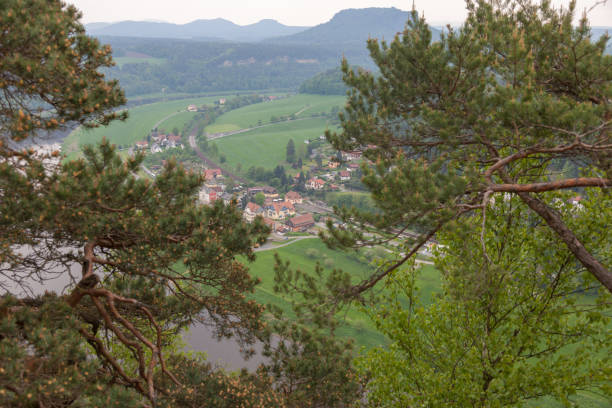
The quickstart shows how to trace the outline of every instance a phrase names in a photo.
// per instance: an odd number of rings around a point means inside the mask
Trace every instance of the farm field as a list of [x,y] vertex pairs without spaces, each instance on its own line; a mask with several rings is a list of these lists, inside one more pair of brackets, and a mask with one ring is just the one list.
[[[165,102],[160,102],[138,106],[129,109],[130,117],[124,122],[113,122],[109,126],[92,129],[87,129],[81,128],[77,129],[67,136],[62,145],[62,152],[70,157],[75,155],[81,150],[80,146],[87,144],[93,144],[105,137],[115,144],[120,145],[130,145],[139,140],[144,139],[154,125],[165,117],[180,110],[185,110],[188,104],[193,104],[200,105],[206,103],[211,103],[217,99],[217,97],[209,97],[191,98]],[[186,120],[186,116],[182,116],[176,121]]]
[[217,145],[220,153],[224,154],[227,158],[227,164],[234,169],[239,163],[244,171],[252,166],[261,166],[267,169],[272,169],[286,160],[286,146],[289,140],[293,139],[296,147],[303,145],[304,140],[318,137],[324,133],[326,129],[334,130],[335,126],[331,129],[327,118],[308,118],[308,119],[277,123],[247,132],[221,138],[214,141]]
[[[365,277],[373,270],[373,266],[369,265],[352,253],[330,250],[318,239],[306,239],[278,249],[258,252],[256,261],[248,265],[253,276],[259,277],[262,281],[255,292],[255,299],[260,303],[264,304],[271,303],[281,307],[286,311],[290,311],[290,303],[273,292],[274,280],[274,254],[278,253],[284,261],[290,260],[292,269],[298,269],[309,272],[314,271],[317,260],[322,264],[328,259],[334,263],[329,268],[337,268],[351,272],[356,282]],[[386,338],[377,331],[365,313],[353,306],[343,317],[344,323],[339,327],[338,332],[341,336],[353,338],[358,347],[363,346],[367,348],[386,343]],[[419,276],[419,285],[424,303],[429,303],[433,295],[440,287],[440,280],[438,271],[431,266],[424,265]],[[308,250],[316,250],[316,256],[308,256]]]
[[299,94],[290,97],[272,101],[250,105],[231,111],[217,118],[215,122],[206,128],[206,133],[215,133],[257,126],[260,120],[262,124],[269,123],[272,116],[280,117],[294,114],[299,118],[304,118],[316,113],[324,112],[328,112],[335,106],[342,108],[346,98],[343,96],[331,96]]
[[168,118],[158,125],[158,130],[166,133],[170,133],[174,127],[179,128],[179,132],[182,131],[183,127],[189,123],[198,112],[181,112]]

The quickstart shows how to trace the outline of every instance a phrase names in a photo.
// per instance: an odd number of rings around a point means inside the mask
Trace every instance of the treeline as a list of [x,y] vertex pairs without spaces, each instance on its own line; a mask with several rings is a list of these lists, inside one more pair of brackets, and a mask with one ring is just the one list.
[[301,82],[324,70],[338,65],[339,59],[335,52],[324,50],[309,46],[294,46],[267,44],[260,44],[256,47],[250,44],[161,39],[102,37],[101,41],[112,45],[114,57],[119,57],[136,53],[164,59],[165,63],[149,64],[144,57],[142,63],[126,63],[120,67],[116,66],[105,71],[109,76],[118,80],[128,96],[156,93],[165,88],[167,93],[187,92],[192,93],[231,90],[296,89]]
[[303,82],[299,89],[300,93],[328,95],[346,95],[347,88],[342,79],[342,70],[338,67],[318,74],[311,78]]

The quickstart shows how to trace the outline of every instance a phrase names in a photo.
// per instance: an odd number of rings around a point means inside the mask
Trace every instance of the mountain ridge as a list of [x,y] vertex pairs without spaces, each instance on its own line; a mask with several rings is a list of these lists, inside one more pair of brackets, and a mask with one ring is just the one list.
[[203,38],[208,39],[213,38],[241,42],[255,42],[274,37],[295,34],[310,27],[286,26],[273,19],[263,19],[256,23],[245,25],[239,25],[221,17],[213,19],[200,19],[184,24],[177,24],[164,22],[136,21],[129,20],[112,23],[90,23],[85,25],[88,34],[96,36],[115,36],[122,37],[155,38],[193,39]]

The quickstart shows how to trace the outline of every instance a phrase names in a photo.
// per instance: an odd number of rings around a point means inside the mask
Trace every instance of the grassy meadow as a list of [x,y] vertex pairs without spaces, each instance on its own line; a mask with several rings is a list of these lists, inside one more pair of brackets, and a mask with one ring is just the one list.
[[[272,303],[281,307],[286,311],[290,312],[290,301],[274,293],[274,254],[277,253],[285,261],[289,260],[293,269],[299,269],[306,272],[314,271],[317,260],[323,265],[327,260],[331,260],[332,265],[327,261],[329,268],[337,268],[350,272],[356,282],[364,278],[373,271],[374,267],[353,253],[330,250],[318,239],[304,239],[282,248],[258,252],[256,261],[248,265],[253,276],[259,277],[262,281],[255,294],[255,299],[262,304]],[[386,343],[386,338],[376,330],[374,326],[365,313],[354,307],[341,316],[343,323],[338,330],[338,334],[345,337],[354,339],[358,347],[362,346],[368,348]],[[433,295],[440,287],[440,279],[439,272],[431,266],[423,265],[418,279],[423,303],[429,303]],[[308,256],[308,251],[314,249],[317,256]]]
[[289,140],[293,139],[297,149],[307,139],[315,138],[323,134],[329,127],[328,119],[319,117],[301,120],[282,122],[235,135],[225,137],[215,140],[220,152],[226,156],[228,165],[234,169],[239,163],[244,171],[252,166],[261,166],[267,169],[271,169],[284,162],[286,158],[286,146]]
[[[129,109],[129,118],[123,122],[115,121],[108,126],[91,129],[78,128],[65,138],[61,151],[71,157],[79,154],[82,145],[98,143],[104,136],[116,145],[130,145],[139,140],[145,139],[150,130],[162,119],[176,112],[185,110],[189,104],[200,105],[206,103],[210,104],[219,98],[211,96],[209,97],[191,98],[165,102],[160,102],[138,106]],[[181,113],[167,120],[171,130],[175,123],[186,123],[188,116]],[[165,122],[162,126],[168,126]]]
[[335,106],[342,108],[346,98],[343,96],[330,96],[299,94],[290,97],[267,102],[250,105],[229,112],[221,116],[212,124],[206,127],[206,133],[216,133],[252,127],[257,126],[260,120],[262,124],[269,123],[272,116],[280,117],[295,114],[297,118],[304,118],[316,113],[328,112]]

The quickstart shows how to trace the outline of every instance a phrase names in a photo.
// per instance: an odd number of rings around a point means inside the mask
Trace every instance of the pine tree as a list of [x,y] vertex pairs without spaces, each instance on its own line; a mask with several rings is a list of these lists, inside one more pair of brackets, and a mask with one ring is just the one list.
[[286,149],[286,161],[289,163],[293,163],[295,160],[295,145],[293,139],[290,139],[287,144]]
[[[588,237],[581,236],[568,227],[568,221],[547,204],[548,191],[573,189],[588,198],[593,190],[609,188],[612,183],[611,105],[612,89],[612,57],[604,53],[608,36],[593,40],[585,17],[576,28],[573,24],[575,3],[566,8],[553,8],[549,2],[512,1],[468,1],[469,14],[462,28],[450,29],[435,43],[425,20],[413,12],[405,31],[389,44],[372,39],[368,43],[370,54],[380,70],[380,77],[363,70],[355,72],[343,61],[344,79],[350,87],[348,103],[340,117],[343,133],[327,133],[328,139],[338,150],[361,150],[375,165],[364,167],[363,180],[380,210],[377,214],[362,214],[346,209],[340,216],[357,227],[341,231],[333,228],[328,243],[348,247],[377,241],[364,236],[361,226],[372,226],[397,237],[408,228],[423,233],[413,242],[406,242],[407,250],[401,261],[381,270],[352,289],[356,294],[365,291],[410,258],[429,238],[459,217],[486,210],[492,197],[501,194],[514,195],[551,229],[582,265],[606,288],[612,292],[612,273],[606,265],[609,241],[589,247],[584,244]],[[580,178],[568,174],[550,175],[554,163],[570,161],[581,167]],[[602,208],[595,217],[609,217],[610,208]]]
[[[275,350],[272,334],[264,323],[264,308],[249,297],[258,281],[238,259],[254,259],[253,246],[263,243],[269,231],[260,220],[247,225],[235,204],[200,206],[194,198],[203,181],[200,175],[187,172],[170,159],[154,181],[137,177],[143,155],[123,159],[108,141],[82,149],[83,158],[62,161],[59,152],[46,154],[16,147],[15,141],[39,136],[42,131],[64,128],[75,123],[94,127],[128,115],[115,109],[126,101],[115,80],[108,81],[97,69],[113,65],[109,48],[85,35],[76,9],[58,0],[7,0],[0,11],[0,79],[4,97],[0,102],[0,345],[0,407],[118,406],[123,407],[249,407],[288,406],[288,401],[297,401],[294,406],[307,406],[309,398],[331,383],[318,384],[306,369],[291,375],[302,386],[288,393],[277,392],[283,378],[296,365],[312,366],[313,358],[330,359],[340,354],[335,340],[331,339],[313,354],[307,354],[310,327],[302,327],[304,349],[294,347],[291,361],[277,360],[284,353],[271,353],[270,365],[275,370],[229,375],[205,362],[179,353],[177,340],[182,330],[197,321],[211,324],[219,337],[236,336],[247,354],[254,339],[262,340],[268,350]],[[30,287],[61,276],[69,283],[64,294],[36,294]],[[345,355],[330,371],[332,379],[346,381],[340,374],[351,372]],[[276,316],[274,333],[292,340],[286,317]],[[345,401],[360,397],[348,388],[339,400]]]

